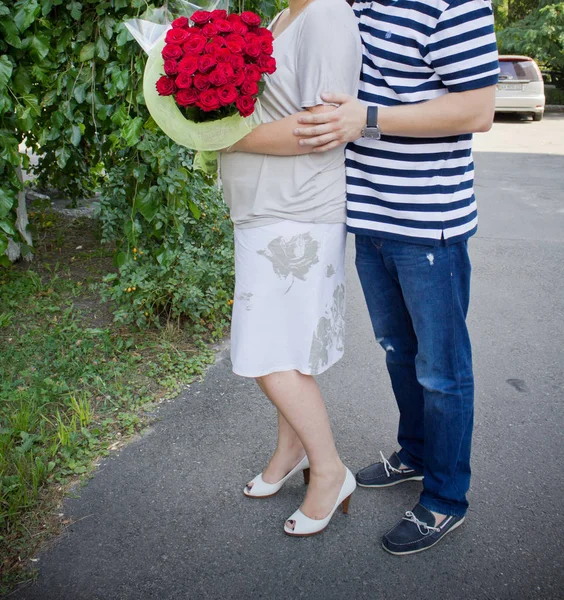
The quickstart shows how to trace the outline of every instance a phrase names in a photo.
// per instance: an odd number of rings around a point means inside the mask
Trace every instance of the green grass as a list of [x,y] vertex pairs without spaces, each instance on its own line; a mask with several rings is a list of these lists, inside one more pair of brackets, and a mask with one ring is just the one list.
[[104,249],[93,239],[88,240],[92,223],[69,223],[53,217],[38,234],[40,258],[31,267],[0,271],[0,520],[0,549],[3,582],[0,586],[0,595],[19,581],[30,577],[28,560],[43,542],[59,531],[63,525],[57,515],[60,502],[69,485],[92,471],[94,461],[123,439],[139,430],[146,421],[145,411],[161,398],[174,396],[181,385],[196,378],[213,359],[213,353],[202,340],[172,326],[156,330],[140,332],[113,324],[108,307],[100,304],[95,285],[111,267],[111,249]]

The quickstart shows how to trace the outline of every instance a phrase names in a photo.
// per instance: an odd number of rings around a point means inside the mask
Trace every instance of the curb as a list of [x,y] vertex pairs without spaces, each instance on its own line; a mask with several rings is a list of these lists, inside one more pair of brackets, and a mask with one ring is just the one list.
[[545,113],[564,113],[564,105],[546,105],[545,108]]

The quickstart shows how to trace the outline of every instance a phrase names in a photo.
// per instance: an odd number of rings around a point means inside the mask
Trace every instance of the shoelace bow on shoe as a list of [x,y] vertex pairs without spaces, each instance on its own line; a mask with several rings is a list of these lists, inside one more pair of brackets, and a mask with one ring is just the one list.
[[380,455],[386,472],[387,477],[390,477],[391,475],[390,471],[396,473],[401,473],[401,469],[396,468],[391,465],[388,459],[386,459],[382,452],[383,451],[380,451]]
[[421,535],[425,536],[432,532],[440,532],[440,529],[436,527],[430,526],[416,517],[412,511],[407,511],[405,516],[402,519],[416,524]]

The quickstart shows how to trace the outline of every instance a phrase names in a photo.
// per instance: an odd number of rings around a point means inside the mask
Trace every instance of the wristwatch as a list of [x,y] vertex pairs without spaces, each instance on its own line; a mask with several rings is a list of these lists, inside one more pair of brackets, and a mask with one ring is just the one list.
[[378,106],[368,106],[367,111],[367,123],[363,128],[361,133],[362,137],[368,139],[377,140],[381,139],[381,133],[380,129],[378,125]]

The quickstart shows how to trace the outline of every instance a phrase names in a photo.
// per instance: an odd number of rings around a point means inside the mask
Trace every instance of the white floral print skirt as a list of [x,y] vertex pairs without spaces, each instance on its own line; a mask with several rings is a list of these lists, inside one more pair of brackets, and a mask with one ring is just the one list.
[[235,263],[236,281],[232,323],[231,357],[234,373],[247,377],[257,377],[280,371],[297,370],[304,374],[313,375],[322,373],[342,357],[344,350],[344,322],[345,294],[344,271],[346,231],[344,224],[322,224],[281,221],[274,224],[249,228],[235,227]]

